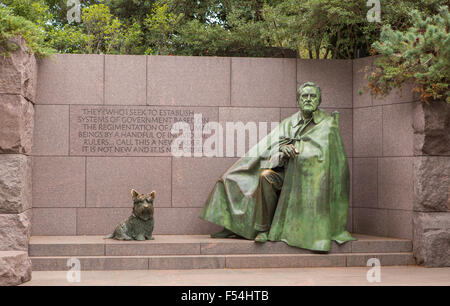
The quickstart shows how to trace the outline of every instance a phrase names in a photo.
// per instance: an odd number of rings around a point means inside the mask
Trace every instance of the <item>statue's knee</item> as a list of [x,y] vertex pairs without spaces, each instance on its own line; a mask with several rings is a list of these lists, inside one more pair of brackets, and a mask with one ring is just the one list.
[[260,175],[260,180],[264,180],[268,182],[271,182],[271,178],[270,180],[273,171],[269,170],[263,170]]

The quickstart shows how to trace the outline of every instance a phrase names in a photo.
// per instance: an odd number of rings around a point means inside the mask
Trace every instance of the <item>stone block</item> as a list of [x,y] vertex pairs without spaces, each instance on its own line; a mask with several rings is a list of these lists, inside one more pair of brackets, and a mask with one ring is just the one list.
[[390,238],[382,239],[366,239],[363,237],[356,237],[359,239],[351,242],[352,246],[352,253],[389,253],[412,252],[412,244],[411,240]]
[[353,229],[354,233],[359,233],[369,235],[381,236],[385,237],[388,235],[387,228],[387,210],[382,209],[362,208],[357,208],[353,207]]
[[58,207],[62,208],[75,207],[85,207],[85,157],[41,157],[33,156],[33,207]]
[[184,269],[225,269],[225,256],[205,255],[200,256],[190,255],[185,255],[183,256],[155,256],[149,257],[149,269],[152,270],[177,269],[183,270]]
[[130,190],[134,189],[141,193],[149,193],[156,190],[156,197],[154,203],[154,207],[171,207],[171,158],[165,157],[88,157],[86,173],[87,190],[86,207],[119,207],[132,209],[133,205]]
[[335,111],[339,111],[339,124],[340,132],[344,146],[345,152],[346,150],[347,157],[351,157],[353,154],[353,111],[350,109],[325,109],[326,112],[330,114]]
[[76,222],[77,218],[77,213],[76,208],[33,208],[33,218],[32,235],[34,236],[45,235],[64,236],[77,235],[77,226]]
[[[123,221],[131,215],[132,211],[132,207],[131,204],[129,208],[81,208],[77,209],[76,220],[76,233],[72,235],[103,235],[105,236],[111,234],[115,229],[118,224]],[[157,224],[158,220],[154,223]]]
[[33,104],[27,101],[26,99],[19,95],[0,94],[0,153],[14,153],[29,154],[32,146],[34,119],[33,121],[34,111]]
[[[205,254],[209,255],[216,254],[269,254],[313,254],[314,252],[309,250],[290,246],[283,242],[269,242],[262,244],[256,243],[252,240],[234,239],[233,240],[227,239],[213,239],[213,240],[201,243],[201,254]],[[344,253],[351,253],[351,243],[345,243],[341,245],[333,242],[330,249],[329,254]]]
[[398,210],[394,209],[392,210],[388,210],[387,215],[387,236],[390,237],[403,238],[408,239],[412,239],[413,233],[413,212],[406,210]]
[[401,157],[387,158],[378,158],[378,208],[412,210],[414,198],[413,197],[413,157]]
[[290,107],[288,108],[280,108],[280,122],[281,122],[292,115],[299,111],[299,107]]
[[412,253],[391,253],[389,254],[375,254],[377,255],[372,254],[368,255],[364,254],[347,254],[347,267],[366,267],[369,259],[374,258],[379,259],[381,267],[386,266],[412,265],[416,264],[415,263]]
[[260,254],[256,255],[230,255],[226,256],[226,268],[236,269],[237,268],[292,268],[315,267],[344,267],[346,264],[346,256],[339,254],[329,254],[325,255],[313,254],[269,254]]
[[31,194],[31,186],[32,182],[31,175],[31,158],[20,154],[0,154],[0,214],[3,213],[8,214],[21,213],[32,207]]
[[230,105],[230,75],[231,59],[223,57],[198,57],[176,56],[150,56],[147,60],[147,105],[198,106],[223,106]]
[[348,212],[347,219],[347,228],[346,228],[351,234],[353,231],[353,214],[352,201],[350,200]]
[[446,267],[450,266],[450,212],[435,212],[431,213],[414,213],[414,229],[413,246],[414,256],[418,264],[424,265],[428,267]]
[[172,207],[203,207],[208,197],[216,182],[221,176],[233,163],[237,161],[237,158],[173,158],[172,163],[172,184],[173,188],[172,193]]
[[414,104],[412,103],[388,105],[383,106],[383,156],[413,156],[413,150],[414,132],[412,124]]
[[199,218],[200,214],[201,208],[157,208],[155,212],[155,227],[154,234],[165,234],[169,235],[180,234],[210,234],[221,230],[222,228],[216,225],[203,220]]
[[39,80],[37,88],[36,104],[103,104],[104,88],[104,55],[90,54],[59,54],[39,61],[38,76]]
[[450,157],[446,156],[439,157],[437,156],[423,156],[414,158],[414,211],[445,211],[450,210]]
[[450,130],[450,104],[443,101],[433,101],[429,104],[421,103],[416,103],[413,111],[414,141],[414,155],[450,155],[450,133],[447,132]]
[[105,241],[102,236],[33,236],[30,238],[29,249],[29,255],[34,257],[45,256],[101,256],[105,255]]
[[247,152],[260,140],[272,131],[274,127],[278,126],[280,119],[280,112],[278,108],[255,108],[233,107],[219,107],[219,122],[223,128],[224,133],[223,142],[223,156],[232,157],[241,157]]
[[355,59],[353,61],[353,108],[372,106],[372,97],[367,87],[367,77],[373,69],[373,57],[367,57],[363,58]]
[[18,46],[18,49],[14,51],[8,56],[0,58],[0,94],[14,94],[21,95],[30,101],[34,102],[36,93],[37,71],[37,65],[35,56],[30,54],[24,40],[19,37],[17,37],[10,40],[10,41]]
[[128,55],[105,55],[105,104],[120,105],[146,105],[146,56]]
[[353,86],[352,82],[352,60],[323,60],[297,59],[297,87],[305,82],[310,81],[315,83],[322,89],[322,107],[348,108],[352,108],[352,90]]
[[276,107],[294,107],[296,104],[296,59],[280,58],[232,58],[231,79],[231,106]]
[[377,166],[377,158],[353,158],[353,178],[352,182],[353,198],[353,207],[378,208],[378,181],[377,175],[378,171]]
[[[199,218],[201,208],[165,208],[161,207],[155,209],[154,217],[155,219],[155,226],[153,234],[158,235],[163,234],[167,235],[209,234],[216,232],[223,228],[203,220]],[[77,208],[77,235],[104,235],[111,234],[119,223],[129,217],[132,211],[132,207],[128,208]]]
[[35,105],[35,117],[32,153],[34,155],[68,155],[69,149],[69,105]]
[[31,231],[31,210],[28,210],[19,214],[0,214],[0,251],[28,251],[28,242],[30,237]]
[[200,243],[187,243],[173,242],[175,243],[168,242],[162,237],[156,236],[154,240],[138,241],[128,241],[106,240],[105,251],[107,256],[132,256],[165,255],[189,255],[200,254]]
[[270,132],[271,123],[273,122],[280,123],[280,113],[279,108],[258,108],[236,107],[219,107],[219,122],[222,123],[223,128],[225,129],[225,122],[241,122],[246,123],[251,122],[255,122],[258,128],[260,122],[267,122],[267,132]]
[[374,157],[382,155],[382,107],[372,107],[366,108],[354,109],[353,114],[353,157]]
[[373,97],[373,105],[384,105],[410,102],[417,101],[419,98],[418,94],[412,91],[413,87],[414,87],[413,83],[409,82],[404,84],[401,88],[394,88],[387,96],[383,97]]
[[[148,270],[148,258],[142,257],[115,257],[93,256],[79,257],[81,271],[117,270]],[[33,267],[33,271],[68,271],[69,269],[68,263],[71,257],[32,257],[31,259]]]
[[29,258],[27,253],[23,251],[0,251],[0,286],[13,286],[18,285],[31,280],[32,272],[31,262]]

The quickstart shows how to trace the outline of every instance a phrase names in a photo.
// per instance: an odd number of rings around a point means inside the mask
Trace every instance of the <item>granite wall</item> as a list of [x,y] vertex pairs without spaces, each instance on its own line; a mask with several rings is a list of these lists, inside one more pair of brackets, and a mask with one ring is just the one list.
[[353,61],[353,193],[353,228],[356,233],[412,239],[413,228],[414,176],[414,141],[413,116],[416,109],[421,105],[416,95],[411,92],[411,86],[405,86],[400,90],[394,90],[386,98],[380,99],[372,97],[369,93],[362,90],[365,84],[365,76],[373,67],[373,58],[362,58]]
[[413,225],[414,229],[413,240],[413,250],[417,263],[430,267],[450,266],[450,131],[450,104],[440,101],[434,101],[429,104],[422,103],[415,111],[413,124],[414,130],[414,182]]
[[0,57],[0,285],[16,285],[31,279],[31,262],[28,256],[28,246],[31,229],[32,188],[31,171],[31,157],[29,156],[32,144],[34,107],[36,84],[36,61],[34,56],[29,54],[23,40],[17,38],[10,41],[19,47],[7,57]]
[[[238,158],[234,157],[174,157],[167,151],[168,145],[167,123],[179,118],[192,125],[192,113],[200,113],[205,121],[232,122],[278,122],[296,111],[296,88],[305,81],[313,81],[323,88],[322,108],[329,112],[340,111],[341,129],[351,168],[353,162],[353,113],[352,109],[353,65],[351,60],[326,61],[264,58],[243,58],[105,55],[58,55],[39,63],[39,78],[35,111],[35,128],[33,151],[33,235],[83,235],[106,234],[112,231],[115,225],[131,213],[130,189],[134,188],[141,192],[157,190],[155,234],[206,234],[218,230],[216,226],[199,219],[199,213],[216,180]],[[159,121],[154,127],[158,142],[154,147],[141,141],[138,136],[125,139],[120,134],[106,134],[107,127],[101,124],[126,117],[127,124],[137,123],[141,114],[158,114]],[[348,229],[352,230],[352,218],[357,221],[350,208]],[[123,148],[112,148],[112,142],[116,147],[119,142]]]

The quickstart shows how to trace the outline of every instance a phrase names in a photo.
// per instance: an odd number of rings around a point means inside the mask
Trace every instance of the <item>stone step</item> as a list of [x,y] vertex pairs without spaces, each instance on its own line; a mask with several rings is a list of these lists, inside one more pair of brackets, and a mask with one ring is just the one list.
[[[375,253],[377,254],[363,253],[319,254],[264,254],[222,255],[180,255],[146,256],[83,256],[77,257],[80,261],[81,271],[104,270],[145,270],[149,269],[153,270],[190,269],[216,269],[231,268],[235,269],[244,268],[292,268],[315,267],[346,267],[366,266],[369,258],[378,258],[382,266],[405,265],[415,265],[413,256],[411,252],[403,252],[401,253]],[[33,271],[65,271],[69,270],[67,263],[71,257],[65,256],[60,256],[56,257],[31,257]]]
[[[269,242],[262,244],[256,243],[250,240],[240,239],[214,239],[206,235],[155,235],[155,240],[149,241],[118,241],[110,239],[106,239],[102,236],[31,236],[29,247],[29,253],[30,257],[81,256],[112,256],[116,257],[127,256],[183,255],[197,255],[268,254],[291,254],[318,255],[308,250],[288,246],[283,242]],[[393,238],[369,236],[353,234],[358,240],[339,245],[333,242],[331,249],[327,254],[378,253],[399,253],[412,251],[412,244],[410,240]]]

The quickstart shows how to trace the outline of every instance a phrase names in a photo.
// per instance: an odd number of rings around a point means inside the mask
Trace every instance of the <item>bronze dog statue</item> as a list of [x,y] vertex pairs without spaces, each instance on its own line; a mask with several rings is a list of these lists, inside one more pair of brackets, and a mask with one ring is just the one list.
[[154,209],[153,204],[156,194],[155,190],[148,194],[139,194],[136,190],[132,189],[131,192],[133,203],[134,203],[132,215],[116,227],[114,233],[104,238],[110,238],[120,240],[137,240],[141,241],[146,240],[153,240],[152,234],[154,226]]

